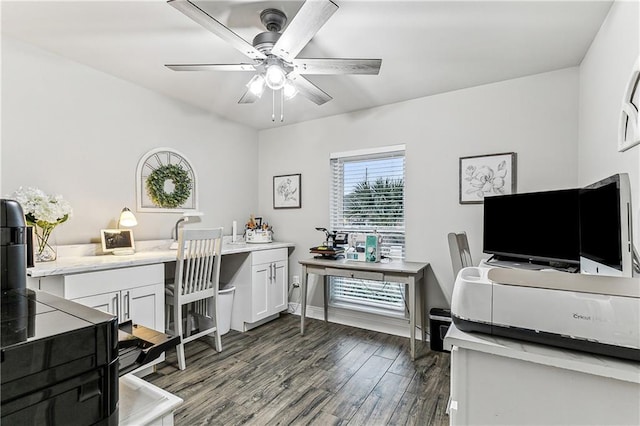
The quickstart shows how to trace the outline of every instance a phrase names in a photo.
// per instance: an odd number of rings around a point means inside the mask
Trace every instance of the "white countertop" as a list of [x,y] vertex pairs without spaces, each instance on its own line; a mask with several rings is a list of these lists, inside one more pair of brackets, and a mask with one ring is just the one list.
[[[99,245],[93,244],[70,246],[59,246],[58,251],[58,257],[57,261],[37,263],[33,268],[26,269],[29,277],[39,277],[87,272],[168,262],[176,260],[176,250],[168,249],[173,240],[156,240],[154,241],[144,241],[136,242],[136,252],[132,255],[126,255],[120,256],[96,253],[99,249]],[[222,255],[245,253],[254,251],[293,247],[294,243],[282,242],[277,242],[258,244],[250,244],[243,241],[235,243],[230,242],[230,237],[223,240]]]
[[640,384],[640,363],[577,351],[532,343],[478,333],[468,333],[461,331],[452,323],[444,340],[444,347],[450,350],[453,346],[500,356],[527,361],[559,368],[582,372],[599,376]]

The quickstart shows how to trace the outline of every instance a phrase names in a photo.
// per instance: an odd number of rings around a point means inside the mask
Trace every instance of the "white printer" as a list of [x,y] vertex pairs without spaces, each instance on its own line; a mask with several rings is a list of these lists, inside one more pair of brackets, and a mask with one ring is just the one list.
[[640,361],[640,279],[576,274],[554,271],[535,271],[515,269],[468,267],[459,272],[454,287],[451,307],[452,319],[458,329],[470,332],[479,332],[626,359]]

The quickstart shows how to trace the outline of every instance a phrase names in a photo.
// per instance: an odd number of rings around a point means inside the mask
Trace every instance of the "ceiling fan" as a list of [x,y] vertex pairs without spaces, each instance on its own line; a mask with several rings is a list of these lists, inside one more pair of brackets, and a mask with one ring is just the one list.
[[251,44],[189,0],[168,0],[169,4],[187,16],[224,40],[253,61],[248,63],[230,64],[166,64],[168,68],[177,71],[247,71],[256,73],[247,85],[247,89],[240,99],[238,103],[252,103],[261,98],[266,86],[274,91],[281,90],[282,98],[291,98],[298,93],[320,106],[331,100],[330,96],[302,75],[357,74],[378,75],[382,59],[302,58],[295,58],[339,7],[330,0],[307,0],[282,33],[288,18],[281,10],[270,8],[261,11],[260,18],[267,31],[257,34]]

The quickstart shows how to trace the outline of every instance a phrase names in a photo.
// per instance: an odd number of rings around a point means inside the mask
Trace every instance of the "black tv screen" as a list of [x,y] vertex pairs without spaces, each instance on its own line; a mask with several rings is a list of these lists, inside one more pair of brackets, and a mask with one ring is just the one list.
[[580,201],[581,255],[594,261],[609,266],[618,270],[622,270],[622,239],[621,232],[622,228],[621,219],[619,184],[617,180],[611,178],[603,182],[580,190]]
[[580,264],[579,210],[579,189],[560,190],[484,197],[484,217],[483,252],[508,258],[525,259],[534,262],[557,262],[573,264]]

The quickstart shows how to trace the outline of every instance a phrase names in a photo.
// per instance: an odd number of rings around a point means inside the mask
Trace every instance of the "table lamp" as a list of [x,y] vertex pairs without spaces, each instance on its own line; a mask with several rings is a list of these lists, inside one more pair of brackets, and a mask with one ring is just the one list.
[[[121,226],[126,227],[132,227],[137,226],[138,222],[135,216],[128,207],[124,207],[121,212],[118,221],[117,225],[117,229],[120,229]],[[125,238],[130,247],[123,247],[114,249],[112,252],[113,255],[131,255],[135,253],[133,245],[133,237],[131,234],[128,239]]]

